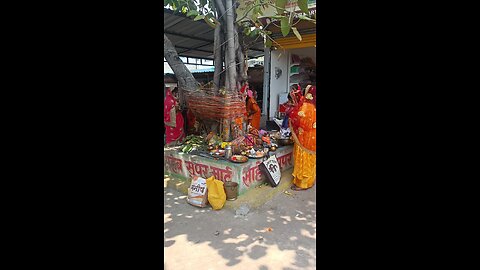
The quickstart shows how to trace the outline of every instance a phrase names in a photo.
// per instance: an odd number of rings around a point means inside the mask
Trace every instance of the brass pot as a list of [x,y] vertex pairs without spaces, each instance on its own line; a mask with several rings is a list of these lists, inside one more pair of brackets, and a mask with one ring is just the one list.
[[292,139],[288,138],[289,139],[285,138],[281,138],[283,139],[277,139],[277,143],[280,145],[290,145],[294,143]]

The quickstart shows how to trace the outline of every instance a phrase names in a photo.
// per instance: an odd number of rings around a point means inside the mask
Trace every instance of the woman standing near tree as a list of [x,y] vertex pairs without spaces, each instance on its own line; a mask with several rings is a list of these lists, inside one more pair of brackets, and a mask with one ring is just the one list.
[[288,128],[289,122],[289,117],[292,111],[300,101],[300,100],[302,96],[300,85],[293,85],[287,97],[288,99],[287,103],[284,104],[284,107],[286,107],[284,120],[282,124],[281,128],[286,129]]
[[177,99],[175,95],[179,91],[174,89],[173,94],[168,87],[167,90],[164,105],[164,120],[166,131],[165,129],[166,139],[166,145],[171,146],[181,142],[185,136],[184,131],[184,119],[178,105]]
[[257,103],[255,97],[256,99],[256,91],[254,96],[254,93],[252,90],[248,90],[247,92],[246,107],[248,122],[251,126],[257,130],[260,130],[260,124],[261,112],[260,108]]
[[314,86],[309,85],[306,89],[304,96],[300,97],[300,101],[290,114],[290,128],[295,145],[294,146],[294,167],[293,176],[294,176],[292,188],[294,190],[303,190],[311,188],[314,184],[316,179],[316,111],[315,102],[316,90]]

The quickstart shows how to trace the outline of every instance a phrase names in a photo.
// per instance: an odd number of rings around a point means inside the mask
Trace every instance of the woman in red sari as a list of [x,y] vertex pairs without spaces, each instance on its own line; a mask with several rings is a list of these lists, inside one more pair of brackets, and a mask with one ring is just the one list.
[[166,131],[165,129],[166,139],[166,146],[172,146],[181,143],[185,136],[184,131],[184,119],[179,109],[177,100],[170,90],[171,89],[167,87],[165,100],[164,105],[164,120]]

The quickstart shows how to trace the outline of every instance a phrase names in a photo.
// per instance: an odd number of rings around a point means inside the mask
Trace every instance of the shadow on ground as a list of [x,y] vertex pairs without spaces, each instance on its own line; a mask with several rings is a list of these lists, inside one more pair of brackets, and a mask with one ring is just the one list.
[[[206,251],[205,256],[211,256],[211,261],[199,264],[191,264],[198,269],[225,269],[234,266],[239,269],[282,270],[305,269],[315,269],[316,263],[316,210],[315,187],[307,191],[291,191],[292,195],[281,193],[260,208],[248,214],[246,218],[235,218],[233,212],[221,210],[216,212],[210,208],[197,208],[188,204],[186,200],[186,196],[174,190],[164,189],[164,244],[166,256],[178,256],[178,260],[186,260],[188,255],[181,252]],[[174,270],[181,270],[177,266]]]

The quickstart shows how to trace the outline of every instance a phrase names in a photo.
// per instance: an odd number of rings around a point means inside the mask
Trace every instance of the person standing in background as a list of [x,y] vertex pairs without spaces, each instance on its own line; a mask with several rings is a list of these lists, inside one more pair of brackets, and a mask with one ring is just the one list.
[[168,87],[167,90],[164,105],[164,117],[166,140],[166,146],[172,146],[181,143],[185,136],[184,130],[185,122],[180,110],[179,105],[177,99],[178,92],[178,88],[174,89],[173,94]]
[[281,128],[283,129],[287,129],[288,127],[288,121],[291,111],[294,109],[295,105],[294,100],[293,102],[292,92],[295,90],[291,90],[288,95],[287,97],[287,101],[285,104],[281,104],[285,107],[285,115],[282,124]]
[[252,90],[248,90],[247,92],[246,105],[247,116],[248,122],[251,126],[257,130],[260,130],[260,126],[261,110],[256,101],[256,91],[255,94]]
[[184,131],[188,132],[189,128],[188,123],[188,112],[184,95],[183,96],[183,91],[177,87],[175,87],[172,92],[173,93],[175,93],[175,97],[177,102],[177,105],[181,114],[183,118],[183,119],[187,119],[187,121],[184,121]]

